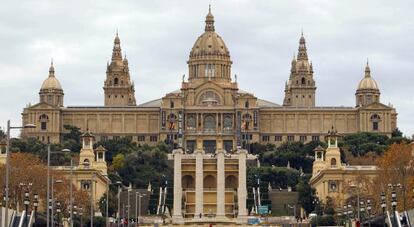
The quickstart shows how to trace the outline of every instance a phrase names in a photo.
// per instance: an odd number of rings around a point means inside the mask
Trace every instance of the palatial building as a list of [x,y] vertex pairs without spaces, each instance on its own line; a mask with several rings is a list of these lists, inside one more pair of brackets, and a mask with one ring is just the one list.
[[59,142],[62,134],[65,133],[64,125],[74,125],[85,131],[88,127],[95,135],[98,140],[115,139],[128,136],[139,143],[155,143],[171,137],[177,144],[180,137],[186,150],[194,150],[197,139],[204,141],[202,146],[211,151],[216,149],[218,137],[223,140],[223,145],[226,150],[235,149],[240,141],[278,144],[284,141],[304,141],[319,140],[333,126],[342,134],[361,132],[377,132],[388,135],[397,127],[397,112],[392,106],[381,104],[379,87],[372,77],[368,63],[365,69],[365,74],[359,83],[355,94],[356,104],[352,107],[336,106],[332,107],[316,106],[316,83],[313,76],[313,67],[309,60],[304,34],[300,38],[297,57],[292,60],[289,79],[286,84],[284,102],[280,105],[258,98],[253,94],[239,89],[237,81],[233,80],[231,70],[232,62],[229,51],[221,36],[216,33],[213,16],[210,11],[206,17],[204,33],[199,36],[191,49],[188,62],[188,79],[184,81],[178,90],[168,93],[164,97],[137,105],[134,86],[130,76],[128,61],[121,53],[120,39],[117,33],[114,43],[111,61],[106,67],[106,77],[104,81],[104,106],[64,106],[64,91],[57,78],[53,64],[49,67],[49,75],[42,85],[39,94],[39,103],[24,108],[22,115],[23,124],[36,123],[37,129],[25,129],[22,133],[22,137],[34,137],[46,142]]

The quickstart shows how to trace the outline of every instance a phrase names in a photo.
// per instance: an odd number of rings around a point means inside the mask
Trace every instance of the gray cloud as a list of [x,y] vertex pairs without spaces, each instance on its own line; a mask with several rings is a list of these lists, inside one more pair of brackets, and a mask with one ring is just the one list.
[[40,1],[3,2],[0,11],[0,41],[3,45],[0,54],[0,65],[1,125],[5,125],[6,119],[11,119],[14,124],[19,124],[21,120],[20,114],[25,104],[38,102],[38,91],[42,82],[47,76],[50,58],[54,58],[56,73],[64,89],[66,105],[102,105],[106,62],[110,57],[115,30],[119,29],[123,51],[127,53],[132,77],[136,85],[136,97],[139,104],[157,98],[180,87],[181,74],[187,74],[186,62],[193,43],[203,30],[207,7],[211,2],[216,22],[216,30],[222,36],[230,50],[233,62],[233,73],[238,75],[240,87],[254,93],[258,96],[278,103],[282,103],[284,83],[288,77],[292,55],[297,49],[300,30],[304,30],[310,57],[313,62],[317,87],[317,105],[340,105],[353,106],[355,89],[362,76],[366,58],[369,58],[373,76],[380,86],[383,104],[390,102],[397,108],[400,129],[407,135],[414,133],[414,123],[409,116],[414,116],[414,102],[411,96],[414,80],[412,76],[414,53],[412,42],[414,31],[412,10],[414,3],[408,0],[396,1],[353,0],[349,1],[329,0],[312,1],[304,0],[289,1],[239,0],[215,1],[211,0],[195,1],[190,0],[152,1]]

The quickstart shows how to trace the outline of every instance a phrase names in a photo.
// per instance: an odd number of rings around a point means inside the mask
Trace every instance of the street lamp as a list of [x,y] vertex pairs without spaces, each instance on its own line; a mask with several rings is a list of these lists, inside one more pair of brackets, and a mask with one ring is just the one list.
[[[67,149],[63,149],[60,151],[51,151],[51,146],[52,145],[48,144],[47,151],[47,198],[51,197],[50,196],[50,160],[51,154],[71,152],[71,150]],[[70,203],[72,206],[72,180],[73,164],[73,160],[71,156],[71,164],[70,183]],[[49,223],[50,217],[49,209],[47,209],[47,227],[51,226],[50,225]],[[71,227],[73,227],[72,216],[71,217]],[[72,211],[71,209],[71,213],[72,215]]]
[[387,204],[386,203],[386,197],[385,192],[382,192],[381,195],[381,206],[383,214],[383,226],[385,227],[385,213]]
[[56,204],[56,209],[58,221],[58,226],[60,226],[61,221],[60,220],[61,206],[61,204],[58,200]]
[[54,176],[52,176],[51,193],[51,200],[50,202],[51,206],[50,204],[51,216],[52,224],[54,227],[54,206],[55,208],[54,203],[54,184],[60,184],[64,182],[61,180],[54,180]]
[[369,227],[371,226],[371,208],[372,210],[371,204],[371,200],[369,199],[367,199],[367,207],[368,219],[368,223]]
[[80,222],[80,226],[83,227],[83,209],[81,206],[79,209]]
[[9,156],[10,150],[10,133],[11,129],[35,128],[37,127],[33,124],[27,124],[23,126],[15,127],[10,126],[10,120],[7,121],[6,140],[6,172],[5,181],[6,183],[5,194],[6,199],[5,204],[6,209],[5,210],[5,226],[7,226],[9,225],[8,220],[8,210],[9,204],[8,206],[9,196],[9,189],[10,161],[10,154]]
[[[145,193],[143,194],[139,192],[136,192],[135,199],[135,216],[137,223],[138,224],[139,224],[139,220],[140,220],[139,216],[141,215],[141,198],[147,195]],[[139,197],[138,204],[138,214],[137,211],[137,197]]]
[[33,207],[34,205],[34,226],[38,226],[36,225],[37,217],[37,211],[39,203],[39,197],[37,193],[35,193],[34,196]]
[[116,185],[118,186],[117,201],[118,199],[117,204],[118,202],[117,207],[118,205],[117,212],[117,226],[120,227],[120,197],[122,182],[120,181],[116,181],[115,184]]
[[28,213],[27,215],[28,212],[28,209],[30,201],[29,195],[29,191],[26,189],[26,191],[24,193],[24,200],[25,210],[24,223],[25,223],[29,222],[27,220]]

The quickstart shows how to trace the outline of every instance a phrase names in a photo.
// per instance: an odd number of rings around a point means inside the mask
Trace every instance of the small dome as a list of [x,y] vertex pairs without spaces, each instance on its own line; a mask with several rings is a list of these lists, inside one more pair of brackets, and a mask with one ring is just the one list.
[[50,68],[49,69],[49,75],[47,79],[42,83],[41,90],[48,90],[52,89],[57,90],[62,90],[61,84],[60,83],[56,77],[55,78],[54,71],[55,73],[53,63],[52,61]]
[[368,62],[365,69],[365,75],[364,77],[359,83],[357,90],[366,90],[370,89],[371,90],[379,90],[379,88],[376,82],[371,76],[370,72],[370,68],[368,64]]

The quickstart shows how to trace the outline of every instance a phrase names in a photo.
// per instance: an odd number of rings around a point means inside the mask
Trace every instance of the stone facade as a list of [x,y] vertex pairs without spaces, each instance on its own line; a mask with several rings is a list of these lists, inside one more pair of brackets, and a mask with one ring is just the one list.
[[249,154],[246,150],[241,149],[236,152],[229,153],[222,148],[223,143],[219,143],[217,149],[214,154],[208,154],[201,146],[201,140],[193,154],[187,154],[181,149],[176,149],[169,155],[169,159],[173,161],[174,171],[174,191],[173,214],[172,212],[173,223],[201,223],[212,222],[225,223],[229,222],[234,223],[246,223],[248,214],[246,201],[247,199],[247,162],[256,160],[256,156]]
[[[79,155],[79,165],[73,167],[72,172],[70,166],[57,166],[51,167],[55,170],[63,173],[65,178],[71,181],[74,186],[79,190],[83,190],[87,192],[93,199],[94,208],[95,212],[99,212],[99,201],[106,192],[110,183],[110,180],[107,175],[107,165],[105,159],[105,154],[106,150],[101,146],[93,150],[93,145],[95,141],[94,137],[91,133],[87,132],[82,135],[82,148]],[[88,207],[83,207],[84,209]]]
[[377,166],[371,165],[358,165],[350,166],[341,162],[340,151],[338,144],[338,138],[337,131],[331,130],[327,136],[328,144],[328,148],[325,150],[320,146],[315,149],[315,160],[313,164],[313,169],[312,176],[310,180],[310,185],[315,188],[317,197],[324,203],[326,202],[328,197],[333,200],[335,207],[343,207],[347,200],[352,195],[348,192],[350,188],[363,183],[359,182],[363,179],[372,180],[380,174],[380,170]]
[[195,151],[196,141],[202,141],[202,146],[206,152],[215,152],[219,140],[223,140],[223,148],[228,151],[235,150],[239,147],[254,142],[279,144],[285,141],[304,141],[321,140],[328,130],[333,126],[343,135],[358,132],[375,132],[390,135],[397,126],[397,112],[391,105],[385,105],[380,102],[380,92],[377,84],[372,77],[368,64],[365,71],[365,75],[359,84],[355,95],[357,104],[352,107],[337,106],[331,107],[316,106],[316,83],[313,77],[313,68],[309,60],[304,36],[300,36],[298,56],[293,59],[290,76],[286,86],[284,104],[280,105],[258,98],[251,93],[239,89],[237,78],[232,80],[230,53],[221,37],[216,33],[213,16],[210,11],[206,18],[205,31],[196,41],[191,50],[188,62],[188,79],[183,78],[181,89],[169,93],[159,99],[136,105],[134,86],[129,74],[128,61],[122,57],[119,36],[115,38],[111,62],[107,66],[107,73],[104,85],[105,101],[104,106],[63,106],[63,90],[56,78],[53,64],[50,70],[50,74],[41,89],[39,103],[24,108],[22,115],[23,124],[36,123],[37,129],[23,129],[22,137],[34,137],[46,142],[59,142],[63,133],[65,133],[64,125],[74,125],[85,131],[88,127],[95,135],[97,140],[116,139],[120,137],[131,137],[135,142],[152,144],[166,140],[179,144],[186,150]]

